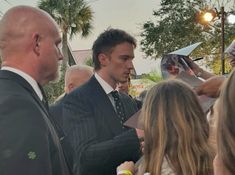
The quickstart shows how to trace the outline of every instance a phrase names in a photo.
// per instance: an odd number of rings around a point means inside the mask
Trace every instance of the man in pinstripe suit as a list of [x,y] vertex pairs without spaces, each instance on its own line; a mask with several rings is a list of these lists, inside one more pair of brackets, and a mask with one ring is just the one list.
[[87,83],[70,93],[65,100],[63,111],[64,128],[67,135],[75,152],[74,158],[75,166],[75,173],[81,175],[111,175],[116,174],[116,167],[125,160],[130,160],[137,161],[140,155],[140,148],[139,139],[137,135],[136,130],[125,127],[123,124],[127,119],[137,111],[136,103],[127,95],[119,93],[119,98],[124,109],[125,116],[120,119],[117,113],[121,111],[115,105],[115,100],[111,94],[116,88],[117,82],[125,82],[129,76],[130,72],[133,67],[134,49],[136,45],[135,39],[124,31],[117,29],[108,29],[99,36],[93,45],[93,59],[95,67],[95,74]]

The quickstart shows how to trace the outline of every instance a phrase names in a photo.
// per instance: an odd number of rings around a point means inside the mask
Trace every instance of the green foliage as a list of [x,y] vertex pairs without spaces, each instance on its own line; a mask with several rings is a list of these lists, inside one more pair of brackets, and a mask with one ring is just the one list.
[[[159,58],[163,55],[178,49],[197,42],[203,42],[203,44],[194,52],[192,56],[208,56],[218,58],[220,54],[221,42],[220,44],[221,36],[221,26],[220,19],[214,22],[213,26],[203,26],[197,23],[196,18],[199,9],[203,9],[206,7],[211,7],[213,1],[210,1],[211,5],[207,1],[195,0],[162,0],[160,9],[153,12],[154,21],[148,21],[143,24],[143,28],[141,44],[142,49],[146,55],[151,57],[155,59]],[[225,47],[234,39],[235,33],[235,25],[229,25],[225,24]]]
[[44,10],[50,14],[55,20],[59,25],[62,32],[62,50],[64,58],[61,68],[61,77],[58,83],[49,83],[45,88],[49,101],[49,102],[53,102],[56,98],[64,92],[64,76],[68,63],[69,54],[68,45],[68,35],[72,39],[75,35],[80,34],[84,37],[88,36],[90,34],[92,27],[93,13],[90,7],[85,0],[40,0],[38,3],[38,7]]
[[88,66],[94,67],[94,63],[93,62],[92,57],[90,57],[86,60],[85,64]]
[[62,82],[62,78],[59,82],[55,83],[51,82],[45,86],[44,87],[45,92],[47,96],[49,104],[50,104],[56,101],[56,100],[60,95],[64,93],[64,88],[63,90],[64,85],[63,80]]
[[156,18],[156,22],[148,21],[143,25],[143,31],[141,35],[143,39],[141,42],[142,48],[146,55],[155,58],[160,57],[163,55],[180,48],[199,41],[204,41],[204,37],[200,35],[194,35],[196,34],[200,34],[203,29],[199,26],[195,25],[195,15],[197,11],[195,10],[194,6],[199,7],[202,1],[194,0],[193,2],[182,0],[161,0],[161,7],[158,11],[154,11],[152,15]]
[[155,71],[153,71],[148,74],[144,74],[140,77],[143,79],[147,79],[157,83],[158,82],[162,80],[162,76],[157,72]]
[[[211,66],[210,66],[215,74],[217,74],[217,75],[221,73],[221,65],[220,67],[221,63],[221,59],[219,58],[214,59],[211,63]],[[225,61],[225,73],[227,73],[231,72],[232,69],[230,64],[229,63],[229,62],[226,58]]]
[[59,80],[54,82],[51,82],[49,83],[45,86],[44,87],[45,92],[48,99],[49,104],[53,103],[60,95],[64,93],[64,86],[65,82],[64,81],[65,72],[65,68],[62,64],[60,67],[60,73]]
[[70,38],[71,38],[77,34],[81,33],[83,37],[84,36],[88,36],[90,34],[92,27],[91,23],[93,18],[93,13],[89,5],[87,5],[86,1],[82,0],[40,0],[38,4],[38,7],[48,12],[55,20],[59,25],[61,29],[63,34],[69,34]]
[[44,10],[50,14],[55,20],[59,25],[62,32],[62,50],[64,57],[63,64],[66,65],[68,61],[69,56],[68,51],[68,46],[67,48],[68,42],[68,34],[71,40],[76,34],[80,34],[84,37],[88,36],[91,32],[92,26],[93,13],[91,9],[87,4],[85,0],[40,0],[38,3],[38,7]]

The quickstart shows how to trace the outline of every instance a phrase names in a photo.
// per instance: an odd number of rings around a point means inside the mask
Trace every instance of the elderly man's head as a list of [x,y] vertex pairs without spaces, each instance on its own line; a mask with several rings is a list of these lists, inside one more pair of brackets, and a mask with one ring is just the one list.
[[70,67],[69,67],[66,72],[65,77],[65,93],[69,93],[76,88],[82,85],[90,79],[93,74],[93,68],[88,66],[82,65],[75,65]]
[[31,7],[25,6],[18,6],[12,8],[5,13],[0,22],[0,47],[2,58],[2,66],[8,66],[19,69],[33,77],[37,82],[43,85],[57,77],[58,63],[63,57],[58,47],[61,42],[60,32],[58,27],[54,20],[45,12],[39,9]]

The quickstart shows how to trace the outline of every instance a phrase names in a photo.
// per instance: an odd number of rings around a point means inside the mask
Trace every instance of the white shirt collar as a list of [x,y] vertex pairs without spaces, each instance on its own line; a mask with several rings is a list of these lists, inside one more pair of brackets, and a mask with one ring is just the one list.
[[115,90],[101,77],[96,73],[94,75],[97,80],[101,86],[104,90],[106,94],[108,94],[113,91]]
[[29,75],[22,71],[21,70],[6,66],[5,66],[1,68],[1,70],[5,70],[10,71],[17,74],[26,80],[32,87],[40,99],[41,101],[43,98],[43,96],[41,91],[36,81]]

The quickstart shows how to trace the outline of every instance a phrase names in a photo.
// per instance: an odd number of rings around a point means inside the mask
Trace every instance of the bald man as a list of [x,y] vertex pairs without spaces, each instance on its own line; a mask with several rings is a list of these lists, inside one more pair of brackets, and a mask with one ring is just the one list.
[[10,9],[4,14],[0,22],[0,48],[2,60],[2,68],[0,71],[0,146],[0,175],[66,175],[70,174],[70,170],[67,165],[60,142],[61,133],[50,116],[45,105],[42,101],[44,96],[41,86],[56,78],[58,74],[58,61],[63,59],[59,46],[61,39],[58,26],[50,16],[44,11],[34,8],[26,6],[18,6]]
[[[63,103],[68,93],[69,93],[76,88],[80,86],[89,80],[93,74],[93,68],[85,65],[73,65],[66,70],[65,77],[65,85],[64,90],[65,88],[65,94],[61,95],[63,96],[53,104],[51,105],[50,106],[49,111],[50,109],[50,113],[59,125],[61,127],[63,127],[63,120],[65,120],[62,115],[63,113],[63,109],[62,111],[63,105]],[[62,147],[65,153],[66,159],[70,167],[73,169],[74,162],[73,160],[73,156],[74,152],[73,152],[72,148],[67,140],[67,138],[65,138],[62,142]]]
[[69,93],[77,87],[81,86],[83,84],[89,80],[93,74],[93,68],[89,66],[83,65],[74,65],[70,67],[69,67],[66,72],[65,75],[65,93]]
[[67,93],[68,94],[76,88],[82,85],[86,82],[92,77],[93,73],[93,68],[89,66],[83,65],[73,65],[66,70],[65,77],[65,85],[64,90],[65,88],[65,93],[60,99],[50,106],[50,112],[53,117],[54,115],[54,117],[60,125],[61,126],[63,126],[62,117],[62,108],[63,102],[66,97]]

